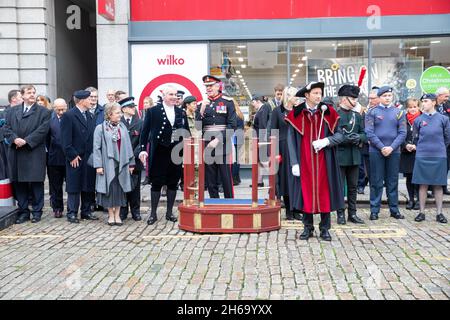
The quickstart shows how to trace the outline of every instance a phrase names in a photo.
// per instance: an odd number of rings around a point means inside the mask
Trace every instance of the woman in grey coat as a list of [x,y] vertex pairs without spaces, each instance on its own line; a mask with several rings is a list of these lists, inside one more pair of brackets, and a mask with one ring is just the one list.
[[109,216],[108,221],[108,225],[123,225],[122,220],[120,218],[120,206],[126,206],[126,193],[132,191],[131,182],[131,174],[134,169],[135,161],[132,146],[126,126],[120,121],[121,117],[121,109],[119,103],[108,103],[105,108],[105,119],[103,123],[97,126],[94,133],[93,154],[93,165],[96,170],[96,181],[97,203],[102,206],[108,209]]

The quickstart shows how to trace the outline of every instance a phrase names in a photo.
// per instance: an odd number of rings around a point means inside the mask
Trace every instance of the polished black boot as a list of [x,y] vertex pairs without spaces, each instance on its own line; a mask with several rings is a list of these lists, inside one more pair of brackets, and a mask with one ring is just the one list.
[[345,213],[343,209],[339,209],[338,211],[337,209],[337,224],[344,225],[346,224],[345,215]]
[[147,222],[148,225],[153,225],[157,220],[157,209],[159,201],[161,194],[161,192],[151,191],[151,212]]
[[299,237],[300,240],[307,240],[312,237],[313,237],[314,233],[314,227],[306,227],[306,225],[302,233]]
[[356,224],[364,224],[364,222],[361,218],[357,216],[356,212],[351,214],[349,213],[348,217],[348,221],[349,221]]
[[291,221],[295,220],[294,219],[294,213],[293,215],[292,211],[287,208],[286,209],[286,220]]
[[419,201],[415,201],[413,206],[413,210],[420,210],[420,205]]
[[167,205],[166,220],[173,222],[177,222],[177,218],[173,215],[172,211],[173,207],[176,197],[176,192],[177,191],[168,189],[167,192]]
[[303,216],[302,213],[297,210],[294,210],[293,212],[293,216],[295,220],[301,221],[303,220]]
[[328,230],[326,229],[321,229],[320,234],[320,238],[324,240],[325,241],[331,241],[332,239],[330,234]]

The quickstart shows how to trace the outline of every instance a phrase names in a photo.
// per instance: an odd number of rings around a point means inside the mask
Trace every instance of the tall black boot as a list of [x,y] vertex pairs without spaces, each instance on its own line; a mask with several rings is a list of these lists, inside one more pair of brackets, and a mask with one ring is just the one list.
[[177,191],[168,189],[167,192],[167,205],[166,220],[173,222],[177,222],[177,218],[173,215],[172,211],[176,197],[176,195]]
[[159,201],[161,194],[161,192],[151,191],[151,212],[149,217],[147,221],[147,224],[150,225],[154,224],[157,220],[157,209]]
[[286,220],[290,221],[294,220],[294,215],[292,211],[290,209],[289,197],[287,196],[283,196],[283,201],[285,205]]
[[337,212],[337,223],[341,225],[345,225],[346,224],[345,213],[345,209],[338,209]]

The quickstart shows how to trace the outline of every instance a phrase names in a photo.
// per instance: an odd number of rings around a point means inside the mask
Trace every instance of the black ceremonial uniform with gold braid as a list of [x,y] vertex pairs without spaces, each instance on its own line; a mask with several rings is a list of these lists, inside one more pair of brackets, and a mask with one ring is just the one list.
[[205,148],[211,140],[217,137],[220,141],[217,147],[210,154],[217,157],[222,156],[220,161],[215,162],[211,164],[205,164],[205,168],[206,184],[211,198],[219,198],[218,185],[218,176],[220,176],[224,191],[225,198],[234,198],[231,170],[231,155],[232,145],[231,136],[226,137],[226,129],[230,129],[235,130],[236,126],[236,111],[233,99],[220,94],[213,98],[208,97],[209,103],[201,115],[201,104],[198,104],[196,112],[196,120],[202,122],[202,131],[205,141]]

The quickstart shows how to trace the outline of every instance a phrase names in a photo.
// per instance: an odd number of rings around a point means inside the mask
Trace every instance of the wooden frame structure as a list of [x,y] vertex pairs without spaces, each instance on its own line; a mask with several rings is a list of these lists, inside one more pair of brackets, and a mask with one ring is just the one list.
[[[204,139],[195,140],[191,137],[184,139],[183,159],[184,167],[184,202],[178,206],[179,214],[179,229],[199,233],[253,233],[266,232],[280,229],[280,204],[275,195],[276,137],[270,136],[270,142],[258,142],[258,138],[252,138],[252,199],[205,199],[205,186]],[[259,145],[270,145],[269,172],[269,187],[258,188],[258,155]],[[258,199],[258,189],[268,189],[268,199]],[[198,177],[196,180],[195,167],[195,149],[198,145]]]

